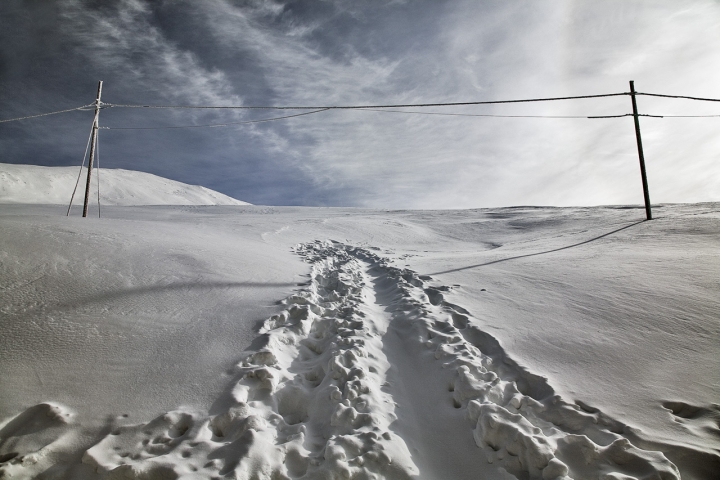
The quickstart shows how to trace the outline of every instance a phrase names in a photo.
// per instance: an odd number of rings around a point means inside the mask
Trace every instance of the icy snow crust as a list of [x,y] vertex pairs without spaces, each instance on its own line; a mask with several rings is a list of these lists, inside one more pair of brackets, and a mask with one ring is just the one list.
[[[246,203],[201,186],[186,184],[143,172],[117,169],[103,169],[100,173],[100,192],[102,205],[248,205]],[[78,167],[51,167],[5,164],[0,163],[0,203],[41,204],[55,204],[68,205],[76,183],[79,171]],[[83,168],[74,203],[82,208],[86,184],[87,168]],[[91,175],[91,207],[96,210],[98,173]]]
[[[294,209],[274,222],[259,219],[281,213],[271,208],[244,207],[242,211],[195,212],[191,209],[112,211],[119,218],[79,224],[72,229],[103,227],[104,241],[120,242],[129,226],[123,216],[164,219],[151,223],[154,230],[182,231],[186,239],[164,239],[166,249],[177,250],[183,241],[202,252],[210,216],[243,239],[240,248],[252,252],[275,251],[290,239],[328,228],[358,236],[361,230],[369,236],[362,241],[303,241],[291,249],[310,269],[308,281],[298,285],[258,327],[259,334],[226,374],[224,391],[206,405],[177,406],[153,418],[118,416],[87,436],[81,405],[68,406],[53,400],[37,403],[0,421],[0,478],[201,479],[524,479],[657,480],[715,478],[720,464],[720,408],[696,393],[678,392],[672,397],[655,399],[669,422],[646,430],[649,416],[623,418],[576,399],[565,388],[561,395],[540,362],[522,366],[493,332],[516,342],[524,335],[508,336],[492,324],[493,298],[483,287],[465,287],[442,278],[460,279],[467,284],[483,275],[492,279],[492,269],[477,271],[480,265],[523,259],[522,275],[537,265],[525,259],[558,252],[567,264],[578,260],[567,249],[610,234],[625,235],[639,224],[626,218],[624,210],[497,210],[466,212],[354,212]],[[719,217],[712,205],[675,208],[673,221],[657,220],[638,235],[613,246],[612,251],[625,251],[655,228],[670,232],[695,224],[697,238],[686,237],[685,248],[699,248],[706,239],[715,243]],[[8,254],[2,253],[3,289],[9,301],[0,311],[10,325],[24,310],[44,312],[27,288],[41,288],[43,275],[24,273]],[[551,233],[539,246],[507,234],[485,233],[486,251],[468,262],[455,235],[465,238],[476,217],[516,228],[531,225],[536,238],[549,225]],[[711,342],[718,317],[706,321],[704,314],[717,298],[681,307],[694,320],[688,337],[698,346]],[[6,238],[18,245],[26,228],[45,236],[43,215],[12,220],[4,219]],[[585,227],[610,216],[621,223],[570,242],[564,221],[570,218]],[[587,351],[569,352],[565,358],[608,360],[613,354],[587,354],[614,335],[609,327],[603,336],[588,336]],[[674,352],[673,342],[659,343],[648,329],[649,347],[636,346],[646,356],[652,351],[666,369],[672,369],[659,347]],[[605,405],[637,399],[637,393],[595,390],[596,404]],[[528,326],[539,350],[547,352],[542,329],[561,336],[552,323]],[[261,264],[294,267],[283,257],[250,265],[250,253],[240,256],[249,271],[258,272]],[[16,371],[14,348],[0,341],[8,373]],[[521,305],[538,301],[531,286],[511,299]],[[430,259],[422,274],[404,264],[424,255]],[[700,293],[710,276],[698,267],[692,280]],[[194,301],[209,306],[215,301],[191,296],[175,301],[190,310]],[[227,227],[228,219],[250,214],[255,221]],[[519,273],[500,263],[502,277],[522,281]],[[504,256],[487,256],[502,248],[499,238],[516,247]],[[717,377],[709,376],[697,391],[714,392]],[[622,358],[616,358],[633,381],[643,381]],[[175,254],[193,269],[206,269],[208,264],[194,264],[187,254]],[[608,250],[588,248],[591,257],[612,259]],[[702,262],[713,272],[718,254],[709,253]],[[381,249],[372,243],[400,245],[407,243],[399,252]],[[215,249],[233,248],[215,231]],[[16,377],[7,376],[2,389],[19,388]],[[427,224],[442,231],[442,241],[433,238]],[[236,260],[230,255],[212,266],[217,269]],[[105,295],[104,309],[116,308],[113,297]],[[101,251],[93,239],[77,244]],[[159,266],[166,257],[148,256],[147,260]],[[594,299],[598,323],[605,313]],[[556,294],[569,287],[550,282]],[[549,279],[534,280],[543,292]],[[196,380],[188,369],[187,390]],[[21,346],[32,342],[13,333]],[[172,330],[166,325],[153,327],[167,334]],[[622,273],[618,263],[610,263],[617,276]],[[141,327],[141,335],[152,335],[152,328]],[[714,369],[697,363],[690,370]],[[169,218],[178,226],[171,229],[163,223]],[[594,264],[583,256],[582,269]],[[47,211],[16,208],[19,213]],[[702,219],[682,220],[681,213]],[[26,317],[41,323],[41,314]],[[517,319],[504,320],[518,329]],[[201,330],[191,330],[199,343]],[[258,236],[258,246],[247,239]]]

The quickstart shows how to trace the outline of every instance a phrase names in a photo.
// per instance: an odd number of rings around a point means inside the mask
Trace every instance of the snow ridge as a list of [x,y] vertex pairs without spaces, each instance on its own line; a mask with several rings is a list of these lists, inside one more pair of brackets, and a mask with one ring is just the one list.
[[[371,250],[329,241],[297,245],[296,252],[312,265],[310,282],[300,291],[284,300],[285,310],[265,321],[261,330],[265,345],[246,355],[237,367],[237,376],[216,414],[181,410],[170,412],[146,424],[119,426],[84,454],[82,461],[104,478],[267,479],[378,479],[453,478],[587,479],[596,480],[647,479],[680,480],[678,469],[661,452],[642,450],[631,444],[633,429],[587,406],[571,404],[556,395],[545,379],[527,371],[507,356],[498,341],[482,330],[468,311],[445,300],[449,287],[433,285],[432,278],[394,267]],[[437,457],[423,447],[423,439],[439,437],[440,456],[456,452],[482,459],[483,470],[468,475],[431,465]],[[466,436],[426,428],[436,417],[443,421],[460,412],[465,417]],[[418,416],[416,438],[407,434],[406,413],[424,403],[431,405],[431,415]],[[400,385],[403,381],[420,385],[421,395],[412,395]],[[15,474],[23,471],[23,454],[9,460]],[[421,376],[408,375],[410,367],[422,372]]]

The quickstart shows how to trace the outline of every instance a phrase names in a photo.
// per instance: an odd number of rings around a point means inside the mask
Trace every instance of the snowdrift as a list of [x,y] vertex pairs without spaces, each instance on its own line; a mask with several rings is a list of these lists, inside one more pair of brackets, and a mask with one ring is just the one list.
[[[100,185],[101,205],[248,205],[246,203],[201,186],[190,185],[160,177],[147,173],[118,169],[100,169]],[[80,170],[76,167],[47,167],[27,165],[0,164],[0,203],[43,204],[61,204],[68,205]],[[82,205],[85,191],[87,168],[83,170],[74,203]],[[98,175],[94,173],[91,179],[92,186],[91,201],[96,204]]]

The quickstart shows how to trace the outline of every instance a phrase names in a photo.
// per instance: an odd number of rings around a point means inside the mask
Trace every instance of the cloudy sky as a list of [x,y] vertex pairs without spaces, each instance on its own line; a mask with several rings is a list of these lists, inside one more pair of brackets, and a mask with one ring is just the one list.
[[[0,4],[0,119],[85,105],[94,101],[98,80],[104,80],[103,102],[119,104],[243,105],[354,105],[473,101],[626,92],[631,79],[642,92],[720,97],[720,2],[713,0],[549,0],[543,1],[437,0],[99,1],[61,0],[50,2],[3,0]],[[632,119],[509,118],[423,115],[389,112],[335,110],[273,122],[210,128],[100,131],[100,166],[140,170],[213,189],[256,204],[346,206],[389,208],[459,208],[533,204],[552,205],[640,204],[642,195]],[[720,118],[645,118],[641,120],[652,202],[720,201]],[[40,119],[0,124],[0,162],[45,165],[80,165],[92,119],[92,112],[74,112]],[[99,121],[105,127],[158,127],[237,122],[278,116],[288,112],[244,110],[151,110],[104,108]],[[513,115],[611,115],[631,112],[629,96],[564,102],[403,110],[442,113]],[[638,97],[640,112],[655,114],[720,114],[720,104]]]

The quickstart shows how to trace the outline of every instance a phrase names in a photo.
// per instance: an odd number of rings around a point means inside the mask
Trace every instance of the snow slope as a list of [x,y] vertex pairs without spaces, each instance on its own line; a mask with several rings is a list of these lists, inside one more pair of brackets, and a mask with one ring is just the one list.
[[214,478],[629,479],[714,479],[720,469],[720,295],[720,204],[656,206],[653,222],[642,222],[642,208],[511,208],[458,211],[379,211],[348,209],[253,207],[108,207],[102,219],[63,218],[63,207],[6,205],[0,212],[0,370],[0,471],[22,478]]
[[[201,186],[190,185],[142,172],[117,169],[101,169],[100,174],[100,192],[102,205],[248,205],[246,203]],[[75,167],[47,167],[27,165],[0,164],[0,203],[45,204],[61,204],[68,205],[78,177],[79,169]],[[87,173],[87,169],[83,168],[79,185],[73,204],[82,206],[84,197]],[[98,175],[94,172],[91,178],[91,204],[97,209],[97,185]]]

